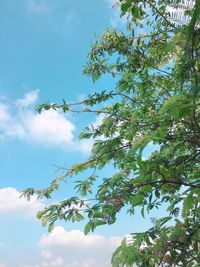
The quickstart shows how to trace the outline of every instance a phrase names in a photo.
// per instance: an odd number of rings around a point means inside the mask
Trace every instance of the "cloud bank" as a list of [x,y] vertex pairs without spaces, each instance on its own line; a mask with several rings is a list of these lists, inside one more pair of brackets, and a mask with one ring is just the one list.
[[107,237],[100,235],[91,235],[85,236],[83,232],[79,230],[74,230],[67,232],[63,227],[57,226],[53,231],[53,232],[47,235],[43,235],[39,243],[40,247],[42,248],[41,257],[42,259],[41,266],[79,267],[101,267],[99,266],[109,267],[111,266],[110,261],[112,254],[116,247],[120,245],[122,238],[120,237]]
[[66,231],[63,227],[59,226],[54,228],[52,233],[43,235],[39,242],[40,251],[40,255],[35,261],[35,263],[29,262],[23,262],[23,258],[21,263],[15,264],[15,266],[9,265],[8,262],[0,262],[0,267],[103,267],[111,267],[111,258],[113,253],[116,248],[120,245],[122,238],[115,236],[107,237],[100,235],[91,235],[85,236],[83,232],[79,230]]
[[5,263],[6,262],[0,261],[0,267],[11,267]]

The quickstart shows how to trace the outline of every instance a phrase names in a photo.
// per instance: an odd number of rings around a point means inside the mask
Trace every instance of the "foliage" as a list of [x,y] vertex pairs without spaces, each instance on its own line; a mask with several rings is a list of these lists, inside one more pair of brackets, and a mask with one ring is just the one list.
[[[193,10],[189,12],[192,18],[189,24],[181,27],[176,27],[167,18],[165,6],[173,1],[167,0],[120,0],[121,14],[128,15],[130,21],[126,33],[115,30],[106,30],[100,39],[96,40],[88,55],[88,61],[84,69],[84,74],[91,76],[94,82],[104,74],[111,74],[116,85],[113,91],[104,91],[96,92],[80,103],[70,104],[64,102],[60,104],[45,104],[36,108],[39,113],[44,109],[61,109],[65,111],[77,111],[77,105],[81,112],[92,112],[98,115],[103,114],[101,125],[87,127],[80,135],[81,139],[94,139],[94,144],[88,161],[74,165],[61,177],[56,178],[49,187],[43,190],[27,189],[22,193],[29,198],[34,194],[43,197],[49,198],[54,190],[58,189],[61,182],[72,176],[79,175],[87,170],[91,169],[92,175],[85,179],[75,182],[75,190],[79,191],[76,196],[48,207],[38,213],[38,218],[42,220],[43,225],[49,224],[49,230],[52,230],[54,223],[58,218],[67,221],[81,221],[85,216],[89,219],[85,227],[85,233],[92,231],[99,225],[115,223],[117,214],[123,208],[127,208],[128,213],[133,214],[136,208],[140,208],[143,217],[154,208],[158,208],[165,203],[167,210],[168,216],[154,221],[154,226],[145,233],[133,233],[133,244],[127,247],[125,239],[113,255],[112,262],[113,266],[130,266],[134,263],[140,266],[199,266],[200,261],[200,160],[200,32],[198,25],[200,21],[200,1],[196,0]],[[101,169],[110,164],[115,167],[115,174],[102,179],[96,175],[96,171]],[[156,144],[160,147],[159,151],[154,151],[147,159],[143,158],[144,149],[150,144]],[[91,201],[84,200],[91,192],[93,197]],[[148,32],[143,32],[148,26]]]

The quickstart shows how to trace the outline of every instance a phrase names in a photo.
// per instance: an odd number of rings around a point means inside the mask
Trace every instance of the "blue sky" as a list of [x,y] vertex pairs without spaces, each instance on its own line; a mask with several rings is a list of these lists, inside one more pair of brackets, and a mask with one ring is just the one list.
[[[47,0],[5,0],[1,2],[0,15],[0,146],[0,267],[77,267],[110,266],[110,256],[123,237],[130,232],[141,231],[150,226],[150,216],[146,220],[139,218],[139,211],[136,216],[131,218],[122,213],[116,225],[103,227],[97,230],[94,235],[85,237],[82,232],[84,223],[76,224],[67,224],[59,223],[50,235],[35,218],[36,212],[44,206],[43,201],[32,200],[28,203],[24,200],[19,198],[19,191],[27,187],[37,187],[42,188],[48,185],[57,174],[55,165],[64,166],[86,159],[92,142],[78,141],[77,136],[81,128],[92,122],[98,124],[98,118],[87,116],[65,115],[56,111],[45,112],[40,115],[34,112],[35,105],[45,102],[60,102],[64,98],[68,101],[80,99],[97,89],[106,89],[113,88],[113,80],[107,77],[94,85],[92,81],[82,75],[82,69],[95,34],[101,35],[103,29],[110,27],[124,28],[123,23],[119,18],[118,11],[111,8],[111,1],[107,0]],[[69,185],[56,195],[55,200],[71,194],[71,186]],[[105,173],[112,170],[108,168]]]

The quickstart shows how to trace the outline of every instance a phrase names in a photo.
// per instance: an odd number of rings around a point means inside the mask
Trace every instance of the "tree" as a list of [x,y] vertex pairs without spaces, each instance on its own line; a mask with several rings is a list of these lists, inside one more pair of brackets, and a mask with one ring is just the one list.
[[[198,26],[200,22],[200,1],[196,0],[193,9],[186,11],[191,18],[189,24],[178,27],[168,20],[166,6],[171,3],[175,4],[181,1],[161,0],[120,0],[121,15],[128,15],[129,21],[126,33],[115,30],[106,30],[100,39],[96,40],[88,55],[88,61],[84,69],[84,74],[91,76],[94,82],[104,74],[111,74],[116,85],[114,90],[96,92],[80,103],[69,104],[64,101],[60,104],[44,104],[36,108],[39,113],[44,109],[61,109],[65,112],[78,111],[104,115],[101,124],[95,127],[89,125],[80,135],[81,139],[94,139],[94,143],[90,157],[87,161],[76,164],[66,171],[64,176],[55,178],[49,187],[41,190],[30,188],[23,191],[23,195],[29,198],[35,193],[40,198],[50,198],[53,191],[59,189],[60,184],[69,177],[91,170],[92,174],[86,179],[75,181],[75,196],[48,207],[38,213],[38,218],[42,220],[43,225],[48,224],[51,232],[56,220],[79,221],[85,217],[89,219],[85,227],[85,234],[95,230],[96,226],[115,223],[117,214],[123,208],[127,208],[128,213],[133,214],[136,208],[140,208],[143,217],[154,208],[158,209],[164,202],[167,206],[167,216],[154,221],[154,227],[143,233],[133,233],[133,244],[128,247],[123,239],[121,246],[113,253],[112,263],[114,267],[136,264],[140,266],[199,266],[200,260],[200,138],[200,32]],[[100,170],[110,163],[115,169],[115,173],[103,179],[96,176],[96,170]],[[143,158],[143,151],[150,144],[159,145],[159,151],[153,151],[147,160]],[[91,193],[93,201],[84,201]],[[148,29],[146,33],[142,33],[143,29]]]

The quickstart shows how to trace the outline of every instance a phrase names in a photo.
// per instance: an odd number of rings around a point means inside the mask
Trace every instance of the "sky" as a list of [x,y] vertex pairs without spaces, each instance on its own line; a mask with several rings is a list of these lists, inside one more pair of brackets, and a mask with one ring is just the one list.
[[[34,110],[35,105],[47,102],[61,102],[63,98],[67,101],[78,101],[98,89],[108,89],[113,88],[113,80],[107,77],[93,84],[91,80],[81,74],[91,44],[95,39],[95,34],[100,35],[105,27],[124,28],[124,21],[120,19],[118,10],[112,9],[111,0],[19,0],[0,0],[0,7],[0,267],[44,267],[48,266],[57,267],[109,267],[111,255],[126,234],[131,232],[142,231],[151,226],[150,219],[152,215],[143,220],[138,211],[134,217],[129,217],[123,212],[119,215],[117,223],[111,226],[103,226],[96,230],[94,234],[84,236],[83,232],[84,222],[77,224],[58,222],[52,233],[48,233],[35,216],[37,212],[45,206],[45,201],[34,198],[29,202],[19,197],[21,190],[28,187],[45,188],[57,174],[58,166],[70,166],[75,163],[87,159],[92,145],[91,141],[80,141],[77,137],[81,129],[91,123],[98,123],[99,118],[88,116],[67,115],[57,111],[50,111],[37,114]],[[70,195],[72,187],[69,183],[59,194],[55,195],[55,201]],[[111,171],[108,166],[104,173]]]

